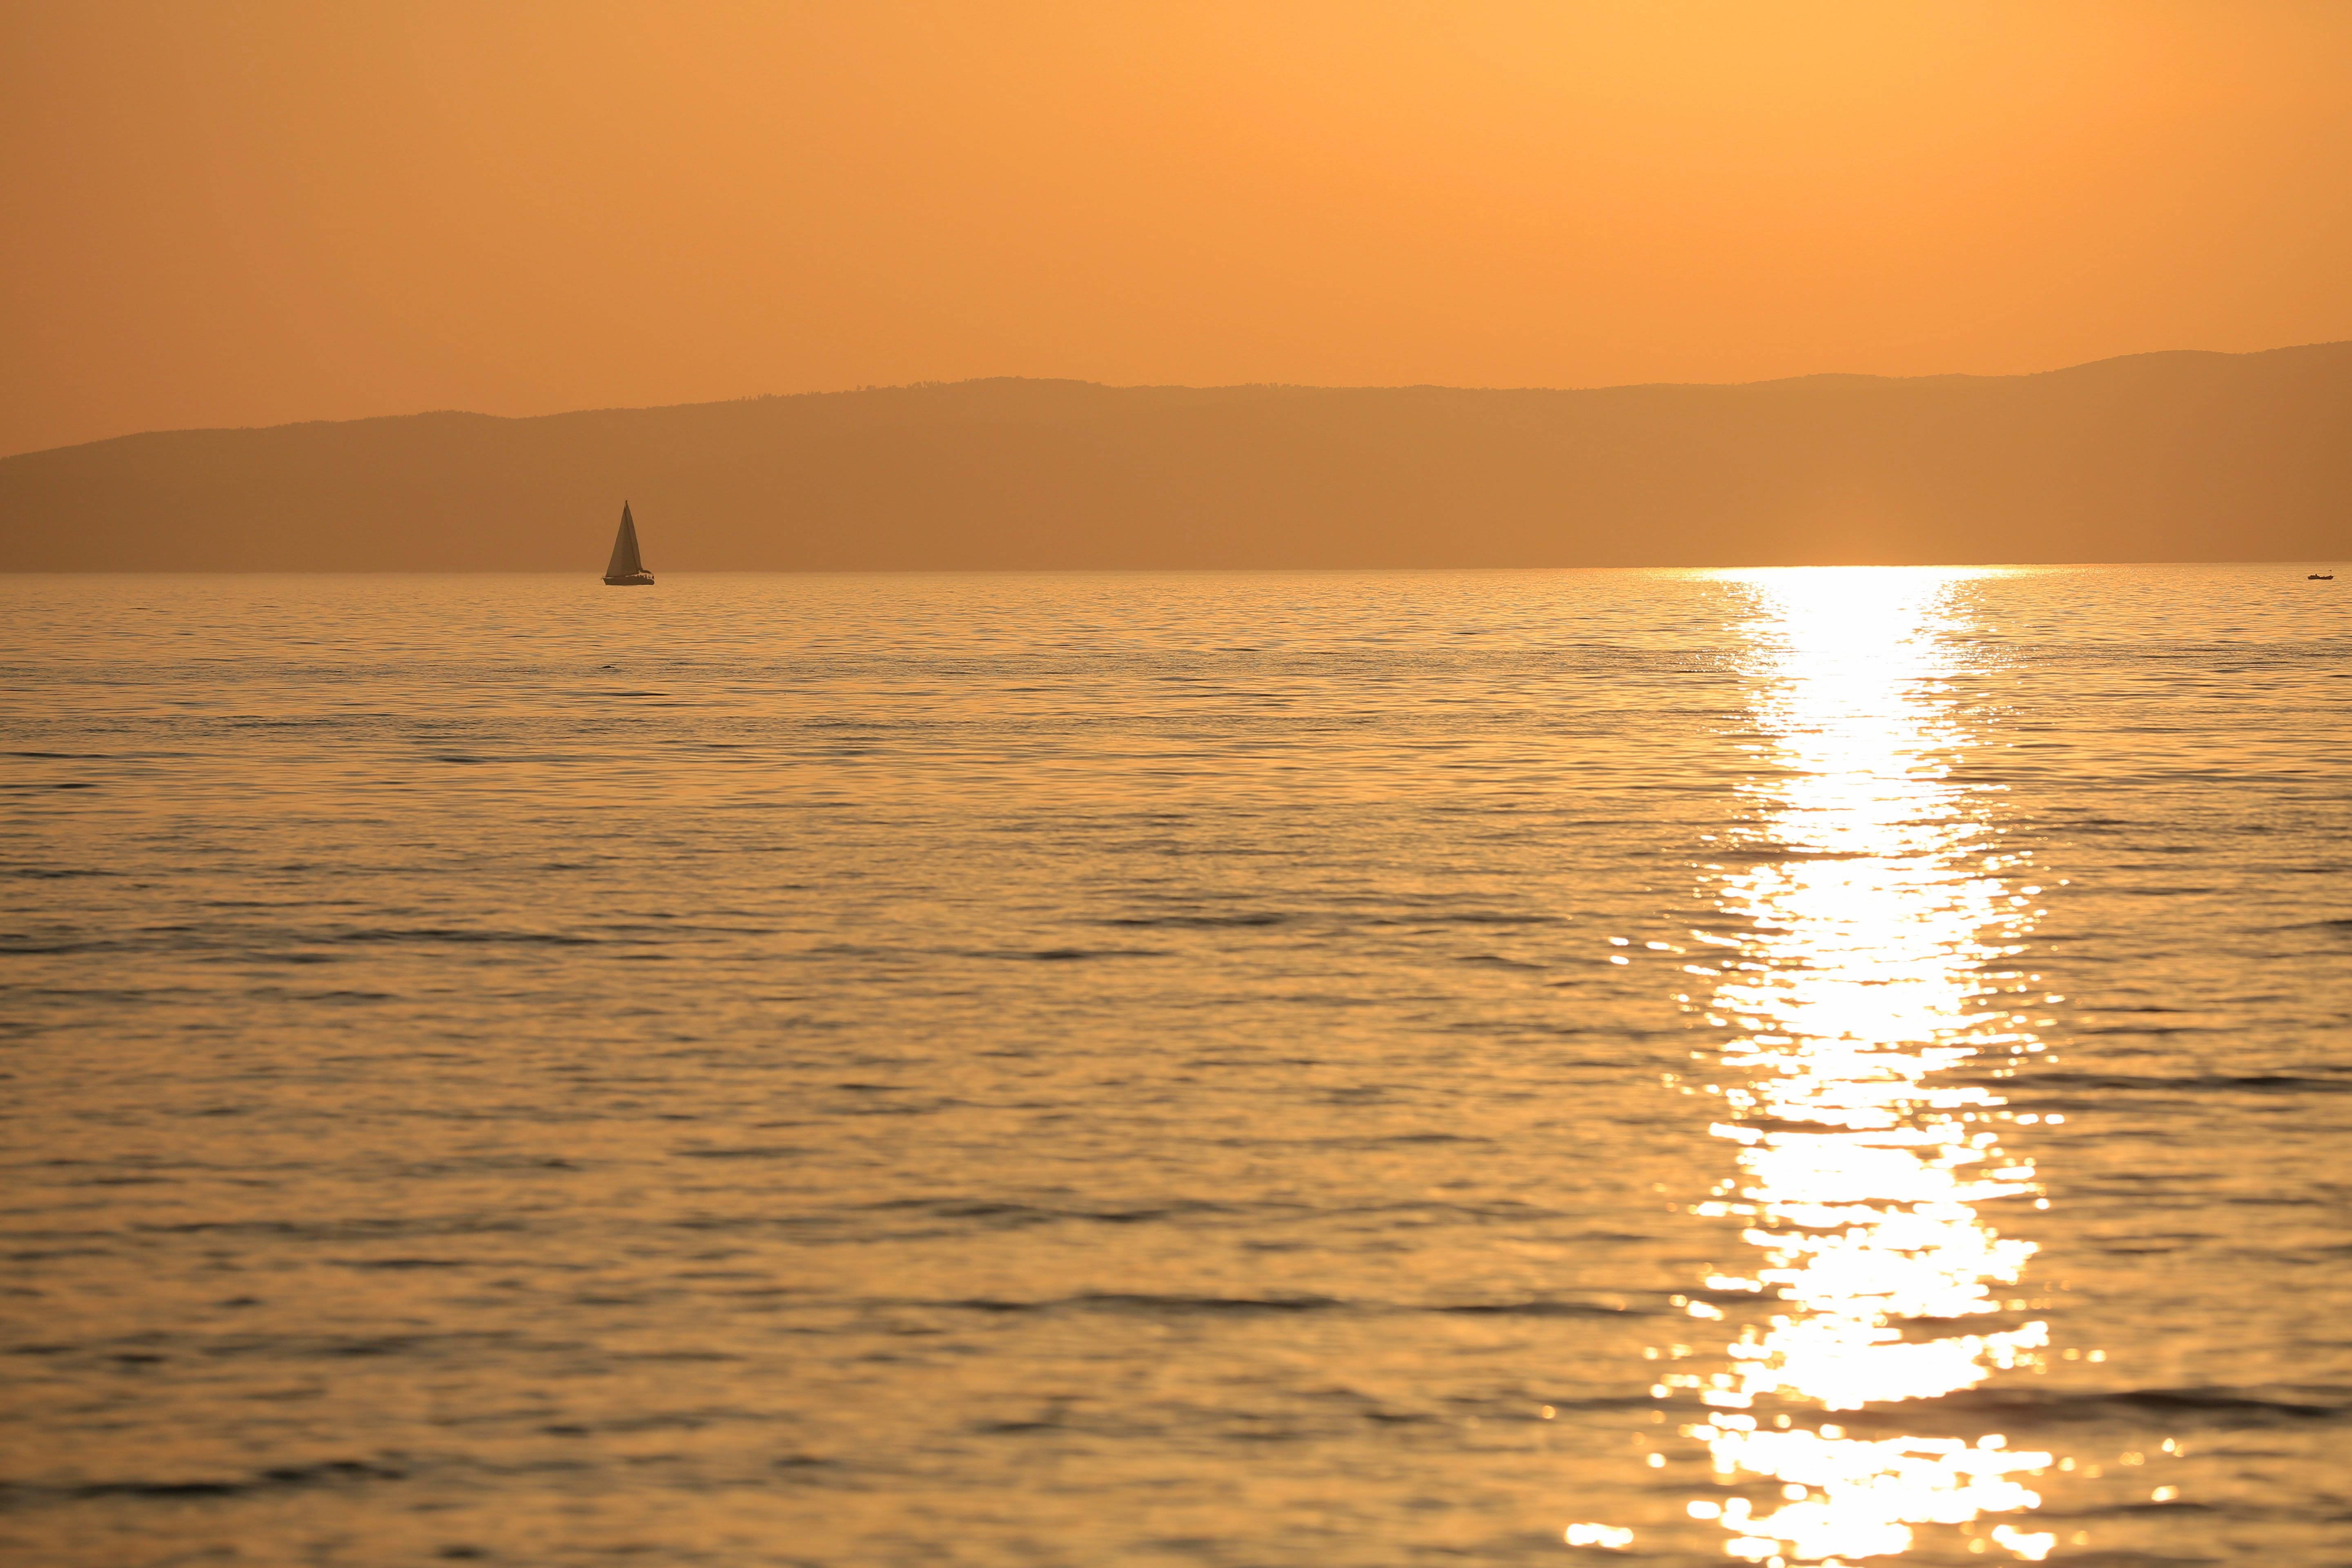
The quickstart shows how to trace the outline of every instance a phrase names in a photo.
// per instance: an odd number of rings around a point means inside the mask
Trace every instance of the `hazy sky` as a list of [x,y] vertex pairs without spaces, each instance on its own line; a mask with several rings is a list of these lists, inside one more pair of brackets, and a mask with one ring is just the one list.
[[2068,3],[1244,0],[659,5],[415,0],[0,3],[0,453],[162,426],[262,423],[452,407],[515,414],[1017,373],[1116,382],[1528,384],[1749,379],[1825,370],[2010,373],[2168,346],[2241,350],[2352,337],[2352,3]]

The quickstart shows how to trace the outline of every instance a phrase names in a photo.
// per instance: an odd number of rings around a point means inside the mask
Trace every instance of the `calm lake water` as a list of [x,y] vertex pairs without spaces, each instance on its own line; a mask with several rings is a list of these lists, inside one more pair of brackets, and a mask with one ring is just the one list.
[[0,956],[0,1552],[13,1564],[1215,1564],[2352,1563],[2352,583],[2247,567],[883,577],[678,576],[625,592],[582,576],[3,578]]

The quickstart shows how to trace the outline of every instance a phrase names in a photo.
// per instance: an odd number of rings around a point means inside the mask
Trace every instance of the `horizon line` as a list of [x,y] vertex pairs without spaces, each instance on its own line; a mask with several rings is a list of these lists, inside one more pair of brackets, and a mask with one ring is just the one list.
[[[1329,575],[1616,572],[1685,574],[1809,571],[1857,571],[2036,573],[2119,567],[2326,566],[2352,568],[2352,561],[2323,559],[2237,558],[2182,560],[2089,560],[2061,562],[1817,563],[1792,564],[1637,565],[1460,565],[1164,567],[1141,566],[827,568],[790,570],[753,568],[664,568],[662,578],[738,576],[813,577],[1011,576],[1217,576],[1243,574]],[[531,576],[568,579],[596,576],[593,570],[564,568],[362,568],[333,570],[253,568],[87,570],[37,567],[16,570],[11,576],[119,578],[131,577],[390,577]]]

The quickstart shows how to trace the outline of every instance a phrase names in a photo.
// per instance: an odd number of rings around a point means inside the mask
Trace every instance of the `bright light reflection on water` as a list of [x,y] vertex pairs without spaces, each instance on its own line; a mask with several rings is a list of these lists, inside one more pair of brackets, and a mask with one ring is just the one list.
[[[1744,1217],[1750,1258],[1686,1305],[1699,1321],[1723,1320],[1719,1300],[1750,1295],[1775,1307],[1723,1348],[1722,1372],[1685,1372],[1713,1358],[1693,1346],[1658,1393],[1710,1406],[1708,1417],[1681,1429],[1709,1447],[1723,1489],[1690,1501],[1690,1516],[1721,1523],[1729,1556],[1769,1564],[1838,1564],[1906,1552],[1922,1525],[1970,1526],[1973,1547],[2040,1562],[2055,1537],[2015,1518],[2040,1505],[2033,1479],[2054,1457],[2010,1447],[2003,1435],[1908,1436],[1898,1405],[1952,1394],[2032,1361],[2048,1338],[2019,1290],[2035,1244],[2003,1228],[2043,1202],[2032,1163],[2001,1149],[2001,1097],[1941,1078],[1958,1067],[1976,1079],[2039,1047],[2026,1008],[2044,999],[2015,965],[2040,893],[2026,858],[2005,851],[1977,793],[1953,783],[1949,644],[1966,571],[1877,570],[1758,573],[1746,576],[1767,616],[1758,644],[1768,689],[1759,719],[1772,749],[1759,759],[1758,812],[1746,841],[1726,845],[1712,892],[1722,917],[1696,965],[1713,991],[1689,999],[1722,1035],[1718,1068],[1693,1089],[1723,1105],[1712,1132],[1738,1147],[1736,1178],[1720,1184],[1699,1212]],[[1874,1436],[1849,1436],[1833,1417],[1868,1406]]]

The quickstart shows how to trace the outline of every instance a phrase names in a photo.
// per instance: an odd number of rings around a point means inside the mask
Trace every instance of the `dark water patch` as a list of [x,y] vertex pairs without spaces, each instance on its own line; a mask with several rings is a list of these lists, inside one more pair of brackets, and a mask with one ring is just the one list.
[[1491,1145],[1496,1141],[1483,1136],[1430,1131],[1419,1131],[1395,1134],[1332,1136],[1311,1138],[1230,1137],[1214,1141],[1223,1146],[1251,1148],[1311,1148],[1372,1149],[1405,1146],[1450,1144]]
[[467,1331],[322,1335],[271,1333],[216,1337],[202,1342],[196,1352],[209,1361],[227,1363],[253,1360],[302,1364],[317,1361],[362,1361],[404,1359],[461,1366],[488,1364],[485,1359],[545,1355],[576,1355],[590,1347],[577,1341],[531,1337],[518,1331]]
[[1568,1211],[1515,1200],[1496,1200],[1481,1203],[1420,1200],[1393,1203],[1345,1205],[1314,1211],[1331,1218],[1367,1216],[1405,1216],[1461,1219],[1482,1222],[1490,1221],[1522,1222],[1581,1217]]
[[1003,950],[969,952],[961,956],[1019,962],[1075,962],[1108,959],[1171,957],[1167,950],[1138,949],[1091,949],[1073,947],[1058,947],[1040,950]]
[[[981,1296],[939,1300],[895,1300],[866,1301],[871,1309],[930,1309],[1006,1315],[1084,1311],[1206,1317],[1264,1315],[1279,1316],[1328,1312],[1401,1317],[1434,1317],[1545,1320],[1611,1320],[1681,1313],[1679,1307],[1639,1307],[1624,1301],[1539,1298],[1488,1302],[1421,1303],[1342,1299],[1310,1293],[1255,1295],[1189,1293],[1091,1291],[1068,1296],[1029,1300]],[[1694,1300],[1725,1293],[1693,1292]]]
[[1625,1307],[1591,1302],[1547,1299],[1515,1301],[1432,1306],[1421,1310],[1433,1313],[1452,1316],[1552,1319],[1622,1318],[1628,1313]]
[[730,925],[689,921],[667,914],[656,914],[646,921],[601,922],[594,928],[601,931],[624,935],[657,936],[679,934],[737,936],[762,936],[779,934],[779,928],[762,925]]
[[1231,915],[1181,915],[1111,918],[1099,922],[1105,926],[1129,928],[1160,928],[1209,929],[1268,927],[1286,923],[1295,918],[1291,914],[1270,911],[1254,911]]
[[2054,1391],[2011,1385],[1972,1389],[1928,1400],[1870,1405],[1837,1417],[1848,1428],[1881,1431],[1916,1430],[1925,1412],[1956,1415],[1964,1421],[1986,1420],[2010,1431],[2093,1423],[2166,1424],[2168,1430],[2184,1426],[2217,1429],[2304,1427],[2340,1423],[2352,1416],[2352,1389],[2287,1390],[2211,1387]]
[[814,1152],[803,1146],[782,1145],[761,1145],[758,1146],[721,1146],[679,1149],[671,1152],[678,1158],[714,1160],[768,1160],[803,1157]]
[[322,940],[355,943],[429,943],[581,947],[610,945],[595,938],[552,932],[435,927],[400,928],[360,928],[340,932]]
[[903,1199],[862,1205],[864,1213],[913,1213],[939,1218],[982,1220],[1009,1226],[1072,1222],[1116,1226],[1137,1225],[1198,1216],[1232,1215],[1242,1212],[1229,1205],[1202,1201],[1184,1201],[1135,1207],[1059,1207],[1018,1203],[958,1199]]
[[95,1483],[63,1489],[61,1495],[80,1500],[105,1498],[135,1498],[173,1500],[230,1497],[254,1489],[252,1483],[207,1481],[125,1481]]
[[55,1488],[16,1484],[0,1485],[0,1507],[47,1500],[144,1500],[163,1501],[226,1499],[268,1491],[406,1479],[412,1472],[404,1465],[385,1461],[332,1460],[309,1465],[273,1467],[237,1479],[133,1479],[91,1482]]
[[2199,1096],[2229,1093],[2285,1095],[2352,1093],[2352,1076],[2332,1077],[2282,1073],[2240,1075],[2213,1073],[2172,1076],[2030,1070],[2012,1077],[1955,1077],[1944,1080],[1958,1086],[1999,1088],[2017,1104],[2019,1096],[2040,1090],[2070,1090],[2078,1093],[2170,1094]]
[[781,1418],[772,1414],[737,1406],[663,1411],[638,1415],[612,1417],[590,1423],[554,1423],[540,1428],[551,1435],[576,1436],[706,1430],[715,1426],[742,1423],[769,1424]]
[[1553,925],[1571,923],[1567,917],[1546,913],[1472,910],[1436,914],[1426,918],[1440,923],[1482,926]]
[[1306,1313],[1344,1307],[1339,1300],[1319,1296],[1231,1297],[1215,1295],[1123,1292],[1087,1292],[1070,1296],[1030,1300],[980,1297],[932,1301],[898,1301],[868,1303],[877,1306],[923,1306],[994,1314],[1045,1313],[1076,1310],[1168,1316],[1211,1316]]
[[[328,1004],[371,1003],[398,1000],[396,994],[349,989],[310,991],[290,990],[280,987],[257,987],[253,993],[255,996],[287,1002]],[[335,1058],[346,1065],[373,1061],[372,1057]]]
[[203,1220],[171,1222],[134,1222],[126,1228],[137,1234],[240,1236],[308,1241],[360,1241],[407,1237],[520,1234],[530,1228],[522,1220],[480,1216],[443,1216],[409,1218],[354,1219],[309,1222],[267,1219]]

